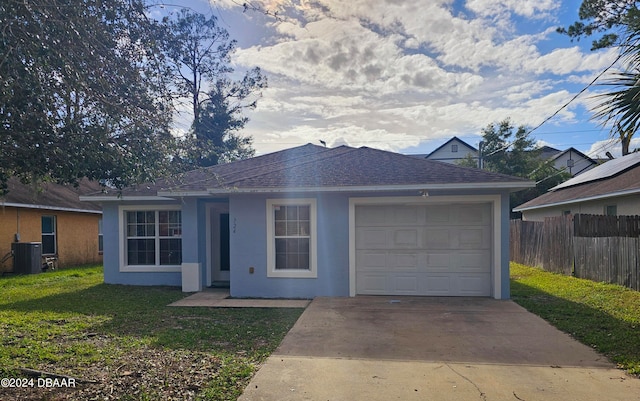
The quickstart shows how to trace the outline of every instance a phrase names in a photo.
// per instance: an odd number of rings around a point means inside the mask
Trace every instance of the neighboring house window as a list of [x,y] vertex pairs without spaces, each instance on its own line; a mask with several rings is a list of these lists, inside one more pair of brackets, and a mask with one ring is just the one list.
[[316,204],[314,199],[274,199],[267,202],[268,246],[268,277],[274,277],[317,278],[316,265]]
[[568,159],[567,162],[567,167],[571,168],[574,167],[575,163],[573,159]]
[[451,152],[453,153],[457,153],[458,151],[458,145],[456,144],[452,144],[451,147]]
[[563,217],[564,216],[567,216],[571,214],[571,211],[570,210],[566,210],[562,212]]
[[123,261],[124,267],[142,267],[141,271],[146,271],[145,267],[176,267],[182,264],[181,210],[125,210],[123,214],[125,236]]
[[56,216],[42,216],[41,219],[42,246],[42,255],[53,255],[57,253],[56,226]]
[[616,216],[617,214],[617,205],[608,205],[606,206],[604,211],[605,215],[612,216]]
[[103,253],[103,221],[101,217],[98,222],[98,250],[100,254]]

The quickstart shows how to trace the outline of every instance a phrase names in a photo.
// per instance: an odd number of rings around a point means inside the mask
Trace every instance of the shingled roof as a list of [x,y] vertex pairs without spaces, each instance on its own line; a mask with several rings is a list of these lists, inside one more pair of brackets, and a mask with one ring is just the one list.
[[25,184],[15,177],[8,180],[8,192],[4,197],[0,197],[0,207],[4,206],[69,211],[92,213],[101,213],[101,207],[97,205],[79,201],[79,196],[99,192],[102,188],[99,183],[84,179],[79,181],[77,186],[56,184],[55,183]]
[[634,194],[640,194],[640,153],[634,153],[602,164],[555,187],[548,192],[515,208],[514,211],[522,211],[591,200]]
[[125,189],[119,196],[181,196],[246,192],[366,190],[379,189],[398,189],[420,187],[425,189],[470,188],[480,187],[485,188],[520,189],[532,186],[531,182],[521,178],[438,162],[365,147],[357,148],[345,146],[329,148],[308,144],[302,146],[235,162],[198,169],[168,180],[161,180],[156,183]]

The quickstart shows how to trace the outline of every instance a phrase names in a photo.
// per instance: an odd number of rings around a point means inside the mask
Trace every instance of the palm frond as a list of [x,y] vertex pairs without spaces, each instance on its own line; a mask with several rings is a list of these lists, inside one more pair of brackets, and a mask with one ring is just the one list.
[[593,118],[600,121],[604,126],[619,126],[620,130],[636,132],[640,127],[640,73],[636,70],[615,73],[606,81],[600,85],[614,88],[612,90],[593,97],[601,101],[593,108],[594,115]]

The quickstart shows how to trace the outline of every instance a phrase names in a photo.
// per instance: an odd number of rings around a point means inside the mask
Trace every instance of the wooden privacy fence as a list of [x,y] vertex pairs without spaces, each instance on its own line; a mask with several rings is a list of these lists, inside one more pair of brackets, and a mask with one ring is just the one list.
[[640,216],[611,216],[578,214],[565,216],[545,218],[545,222],[536,222],[517,220],[512,220],[510,224],[510,246],[511,260],[526,265],[538,267],[548,271],[603,282],[607,282],[621,285],[640,291]]

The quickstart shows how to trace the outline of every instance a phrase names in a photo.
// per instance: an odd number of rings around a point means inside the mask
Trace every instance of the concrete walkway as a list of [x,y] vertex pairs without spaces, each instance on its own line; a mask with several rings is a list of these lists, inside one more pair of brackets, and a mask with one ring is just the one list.
[[568,401],[640,400],[640,381],[617,369],[603,357],[512,302],[481,298],[356,297],[352,298],[317,298],[308,307],[276,351],[258,371],[239,399],[243,401],[330,400],[414,400],[447,401],[451,400]]
[[206,307],[229,308],[306,308],[309,304],[311,300],[272,299],[247,299],[229,298],[229,288],[211,288],[194,294],[168,305],[178,307]]

